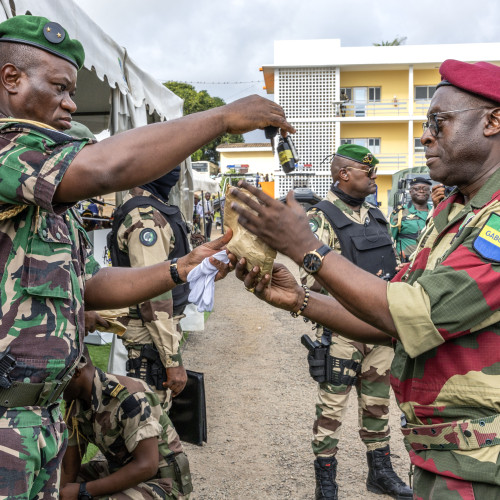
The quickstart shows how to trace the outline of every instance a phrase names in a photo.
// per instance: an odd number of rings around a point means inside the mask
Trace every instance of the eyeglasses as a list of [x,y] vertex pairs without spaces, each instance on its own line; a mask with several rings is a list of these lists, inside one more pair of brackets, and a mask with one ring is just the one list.
[[417,192],[421,192],[426,193],[430,192],[430,187],[412,187],[414,186],[410,187],[410,190]]
[[369,178],[376,174],[378,167],[376,166],[372,166],[367,169],[367,170],[362,168],[350,167],[345,167],[343,168],[350,169],[359,170],[365,172]]
[[[484,107],[471,108],[459,110],[455,110],[440,112],[433,113],[427,116],[427,121],[422,124],[423,132],[424,134],[428,129],[433,137],[437,137],[440,130],[439,126],[438,115],[457,113],[475,110],[486,109],[494,109],[487,107],[482,106]],[[433,122],[430,121],[433,120]]]

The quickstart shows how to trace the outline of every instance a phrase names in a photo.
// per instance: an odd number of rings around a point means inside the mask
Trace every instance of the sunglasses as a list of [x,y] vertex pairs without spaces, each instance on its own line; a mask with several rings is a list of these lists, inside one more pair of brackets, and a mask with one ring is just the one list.
[[378,167],[376,166],[372,166],[367,169],[352,167],[343,167],[346,169],[351,169],[358,170],[362,171],[366,173],[368,177],[371,177],[377,173]]
[[438,120],[438,116],[447,114],[458,113],[475,110],[486,109],[492,109],[494,108],[482,106],[482,107],[472,108],[432,113],[427,117],[427,121],[422,124],[423,132],[424,134],[428,130],[433,137],[437,137],[439,133],[440,129],[440,121]]

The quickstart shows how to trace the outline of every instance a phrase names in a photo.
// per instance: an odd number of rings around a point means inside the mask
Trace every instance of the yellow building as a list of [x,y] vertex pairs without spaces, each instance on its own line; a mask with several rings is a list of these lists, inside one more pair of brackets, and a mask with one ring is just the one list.
[[[385,213],[389,209],[388,192],[392,183],[392,174],[400,170],[425,165],[424,148],[419,141],[430,100],[440,79],[438,70],[440,63],[446,59],[457,59],[470,62],[482,60],[500,64],[500,43],[413,46],[341,47],[340,40],[308,40],[274,41],[274,64],[262,66],[266,89],[285,110],[288,119],[298,131],[293,138],[302,163],[311,164],[315,176],[304,176],[303,182],[307,182],[312,190],[324,197],[331,183],[329,161],[322,161],[344,143],[360,144],[371,150],[380,161],[378,177],[378,199]],[[281,172],[275,175],[275,197],[279,197],[299,183],[300,172],[290,176]]]

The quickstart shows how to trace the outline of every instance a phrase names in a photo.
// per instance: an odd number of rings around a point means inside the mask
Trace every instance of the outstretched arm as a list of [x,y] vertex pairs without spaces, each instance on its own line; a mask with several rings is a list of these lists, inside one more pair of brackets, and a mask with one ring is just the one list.
[[269,126],[281,128],[283,133],[288,132],[292,133],[296,130],[287,122],[282,107],[268,99],[254,95],[236,101],[227,105],[166,122],[145,126],[116,135],[95,144],[85,146],[77,155],[65,173],[59,185],[54,198],[55,202],[72,202],[103,194],[132,188],[157,179],[175,167],[195,151],[215,138],[226,133],[238,134]]
[[[334,298],[315,292],[310,292],[309,300],[302,314],[309,319],[335,331],[346,337],[359,342],[377,344],[388,344],[391,337],[384,332],[357,318],[348,311]],[[274,306],[288,311],[297,312],[304,303],[305,291],[296,281],[288,269],[283,264],[274,263],[272,278],[267,274],[258,282],[259,267],[256,267],[248,272],[245,265],[245,259],[241,259],[236,266],[236,276],[243,281],[246,288],[254,291],[256,296]]]
[[[176,286],[170,274],[170,260],[162,263],[142,268],[131,268],[109,267],[102,268],[90,279],[86,282],[85,295],[85,308],[92,310],[121,308],[138,304],[172,289]],[[179,275],[183,281],[187,281],[187,276],[192,269],[207,257],[210,257],[222,249],[232,237],[230,229],[226,234],[218,239],[195,248],[192,252],[178,259],[177,264]],[[211,259],[211,263],[217,267],[219,271],[216,276],[216,280],[221,279],[234,267],[233,261],[228,264],[224,264],[215,259]]]

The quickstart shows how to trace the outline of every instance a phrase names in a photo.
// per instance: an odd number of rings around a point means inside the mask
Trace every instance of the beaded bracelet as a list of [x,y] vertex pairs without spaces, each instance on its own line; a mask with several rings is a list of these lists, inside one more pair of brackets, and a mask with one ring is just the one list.
[[303,313],[308,304],[310,294],[310,290],[308,286],[306,285],[301,285],[302,287],[305,291],[305,295],[303,303],[299,310],[296,312],[290,311],[291,316],[295,318],[296,318]]

